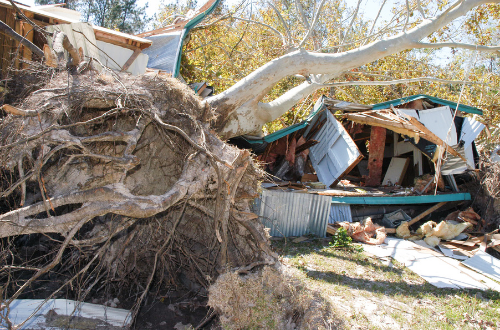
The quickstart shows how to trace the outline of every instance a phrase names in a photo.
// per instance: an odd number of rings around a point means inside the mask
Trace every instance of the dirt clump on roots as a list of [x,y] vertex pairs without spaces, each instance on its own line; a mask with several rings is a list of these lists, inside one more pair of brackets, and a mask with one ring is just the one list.
[[220,325],[225,329],[323,329],[342,328],[341,324],[334,316],[329,302],[316,292],[312,292],[301,284],[299,280],[273,267],[265,266],[261,271],[242,275],[237,272],[228,272],[221,275],[209,289],[209,296],[208,305],[214,309],[219,315]]

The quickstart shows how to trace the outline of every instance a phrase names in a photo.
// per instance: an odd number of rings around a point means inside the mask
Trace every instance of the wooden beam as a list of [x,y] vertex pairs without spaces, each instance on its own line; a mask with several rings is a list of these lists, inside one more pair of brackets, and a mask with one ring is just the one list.
[[401,134],[411,137],[415,139],[416,143],[418,143],[420,136],[418,130],[417,131],[413,125],[406,124],[379,119],[373,117],[369,117],[358,114],[345,114],[344,117],[354,122],[371,126],[375,126],[385,128],[395,132]]
[[137,58],[142,52],[141,49],[137,48],[126,62],[122,67],[121,73],[127,71],[130,66]]
[[382,168],[384,155],[386,135],[386,129],[381,127],[376,126],[372,126],[371,130],[369,150],[369,156],[368,165],[369,175],[365,182],[365,186],[377,186],[381,184]]
[[[1,30],[18,42],[27,47],[31,50],[31,52],[37,55],[43,59],[44,55],[43,51],[31,42],[12,29],[12,28],[2,21],[0,21],[0,30]],[[21,23],[17,22],[16,25]]]
[[441,202],[437,204],[428,209],[417,216],[409,221],[407,225],[411,225],[419,221],[429,214],[435,211],[447,203],[448,202]]

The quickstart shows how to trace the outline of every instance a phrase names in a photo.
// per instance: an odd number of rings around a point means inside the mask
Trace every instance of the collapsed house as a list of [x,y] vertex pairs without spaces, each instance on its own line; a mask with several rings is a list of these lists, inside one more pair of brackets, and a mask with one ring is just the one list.
[[251,147],[268,172],[275,178],[264,183],[262,197],[256,204],[256,211],[274,236],[299,236],[310,232],[324,238],[328,223],[359,221],[369,216],[380,223],[384,215],[405,207],[410,214],[429,208],[427,204],[466,201],[471,199],[470,193],[459,191],[455,176],[477,168],[478,156],[474,141],[485,126],[469,115],[482,115],[480,109],[425,95],[415,95],[370,106],[337,101],[323,96],[319,99],[308,117],[302,122],[260,138],[241,137],[238,142]]
[[[317,102],[306,120],[260,138],[240,137],[233,142],[251,148],[272,178],[263,182],[261,196],[254,204],[254,210],[274,237],[290,237],[311,234],[321,237],[335,234],[340,228],[355,241],[363,243],[366,251],[378,258],[392,258],[404,264],[434,286],[442,288],[467,288],[500,291],[500,286],[496,283],[500,278],[500,236],[497,228],[489,233],[488,224],[470,207],[465,210],[456,207],[471,199],[471,194],[460,190],[462,181],[470,177],[467,172],[477,170],[479,157],[474,142],[485,126],[473,118],[483,113],[480,109],[425,95],[415,95],[370,106],[337,101],[323,96]],[[308,237],[299,237],[294,241],[307,241]],[[397,238],[388,236],[393,233]]]
[[[44,56],[46,65],[57,66],[57,60],[51,50],[53,46],[53,38],[48,38],[38,29],[33,27],[27,19],[50,33],[63,32],[67,35],[69,43],[76,49],[75,55],[79,55],[81,61],[85,60],[94,59],[93,68],[99,71],[104,67],[119,72],[125,72],[135,75],[143,74],[147,71],[153,71],[159,74],[175,77],[183,81],[179,73],[183,44],[191,30],[213,12],[221,0],[209,0],[197,9],[189,11],[185,16],[177,17],[172,24],[136,35],[132,35],[94,25],[81,21],[81,12],[61,7],[65,4],[46,5],[32,7],[17,3],[16,8],[9,1],[0,0],[0,49],[0,67],[4,78],[9,68],[22,69],[26,67],[28,62]],[[213,93],[213,88],[204,82],[189,85],[199,96],[206,97]],[[70,58],[66,51],[65,58]]]

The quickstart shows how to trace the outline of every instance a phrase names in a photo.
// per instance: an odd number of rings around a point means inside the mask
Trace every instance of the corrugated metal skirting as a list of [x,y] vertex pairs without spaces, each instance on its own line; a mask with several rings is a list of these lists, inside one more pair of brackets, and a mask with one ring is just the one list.
[[299,236],[307,234],[313,234],[319,237],[326,237],[326,228],[329,218],[331,202],[331,197],[327,196],[322,196],[314,194],[287,192],[272,190],[263,190],[261,198],[256,201],[255,207],[255,211],[259,216],[266,227],[270,228],[270,235],[277,237],[286,237]]
[[352,218],[351,209],[349,204],[332,204],[331,207],[328,223],[333,224],[333,223],[342,222],[352,222]]

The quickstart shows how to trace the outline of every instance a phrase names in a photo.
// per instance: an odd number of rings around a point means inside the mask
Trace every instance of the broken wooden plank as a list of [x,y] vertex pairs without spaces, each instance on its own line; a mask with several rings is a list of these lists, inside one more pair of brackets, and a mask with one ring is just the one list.
[[311,147],[319,143],[319,141],[315,140],[308,140],[303,144],[297,147],[295,151],[295,154],[298,154],[303,151],[310,148]]
[[136,48],[133,53],[130,57],[125,63],[122,67],[121,72],[125,72],[132,64],[142,52],[142,51],[140,48]]
[[337,231],[335,227],[329,224],[327,226],[327,233],[331,235],[334,235],[336,232]]
[[412,125],[408,123],[403,123],[394,121],[382,120],[377,118],[364,116],[363,113],[359,113],[353,114],[349,113],[344,115],[344,119],[345,118],[357,123],[385,128],[400,134],[402,134],[415,139],[416,142],[418,143],[420,136],[418,130]]
[[408,225],[411,225],[419,221],[429,214],[438,209],[442,206],[446,204],[448,202],[441,202],[437,204],[428,209],[417,216],[408,222]]

